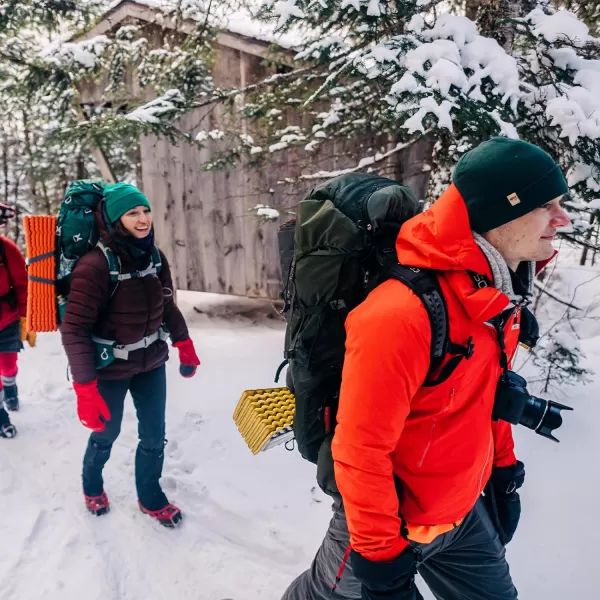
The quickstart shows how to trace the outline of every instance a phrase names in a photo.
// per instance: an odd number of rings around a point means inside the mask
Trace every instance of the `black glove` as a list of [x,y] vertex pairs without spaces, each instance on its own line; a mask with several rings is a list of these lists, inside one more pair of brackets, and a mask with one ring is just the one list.
[[517,528],[521,512],[521,504],[519,495],[517,491],[524,483],[525,473],[523,462],[518,461],[515,465],[507,467],[495,467],[485,490],[485,504],[503,545],[509,544]]
[[414,584],[414,579],[417,568],[417,553],[412,547],[408,547],[397,557],[391,561],[379,562],[366,559],[352,549],[351,554],[351,562],[354,575],[361,582],[362,600],[424,600]]

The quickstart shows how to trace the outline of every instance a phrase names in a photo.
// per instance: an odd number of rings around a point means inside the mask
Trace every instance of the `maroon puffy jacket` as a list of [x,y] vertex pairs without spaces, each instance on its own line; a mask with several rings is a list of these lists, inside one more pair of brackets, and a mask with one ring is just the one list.
[[[108,262],[101,249],[95,248],[81,258],[73,269],[70,292],[63,321],[60,328],[63,343],[68,359],[73,379],[77,383],[88,383],[97,377],[103,379],[127,379],[138,373],[149,371],[160,367],[168,358],[168,344],[160,339],[148,347],[131,352],[127,361],[116,359],[112,364],[100,370],[96,370],[95,346],[92,335],[126,345],[135,343],[158,331],[164,321],[173,342],[182,341],[190,336],[184,319],[173,299],[173,286],[168,263],[164,254],[160,252],[162,267],[158,274],[111,283]],[[134,272],[148,266],[150,258],[142,265],[136,263],[120,244],[115,243],[114,235],[107,232],[102,216],[102,210],[97,210],[96,221],[103,243],[120,257],[122,273]]]
[[[16,244],[5,236],[0,236],[0,244],[3,244],[6,262],[2,261],[0,265],[0,330],[4,329],[26,315],[27,309],[27,294],[28,290],[27,273],[25,259]],[[12,307],[6,299],[11,289],[11,282],[15,293],[16,306]]]

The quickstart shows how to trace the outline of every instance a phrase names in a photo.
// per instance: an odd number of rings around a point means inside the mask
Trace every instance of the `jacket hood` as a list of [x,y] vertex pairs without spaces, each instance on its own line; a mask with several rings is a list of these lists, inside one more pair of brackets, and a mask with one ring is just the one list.
[[440,198],[429,209],[406,222],[401,228],[396,244],[399,261],[406,265],[442,271],[461,271],[468,270],[491,277],[491,271],[484,255],[476,243],[471,232],[470,224],[465,204],[456,187],[452,184]]
[[494,287],[478,288],[469,272],[481,275],[492,281],[491,269],[484,255],[473,238],[466,206],[463,199],[455,186],[451,185],[432,207],[403,224],[396,242],[397,257],[400,263],[409,266],[444,272],[444,277],[453,291],[457,295],[470,318],[475,321],[486,321],[501,313],[510,303],[509,298]]

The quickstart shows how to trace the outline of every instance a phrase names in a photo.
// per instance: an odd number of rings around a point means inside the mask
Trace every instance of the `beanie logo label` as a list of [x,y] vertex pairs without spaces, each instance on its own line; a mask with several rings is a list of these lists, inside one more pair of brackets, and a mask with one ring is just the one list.
[[521,201],[517,193],[513,193],[509,195],[508,194],[507,198],[511,205],[511,206],[515,206],[519,204],[520,204]]

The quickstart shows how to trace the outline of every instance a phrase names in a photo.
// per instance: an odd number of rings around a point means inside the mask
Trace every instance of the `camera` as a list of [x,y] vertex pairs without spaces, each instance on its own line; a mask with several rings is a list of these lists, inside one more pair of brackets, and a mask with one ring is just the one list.
[[492,416],[493,420],[504,420],[516,425],[522,425],[551,440],[557,442],[560,441],[551,434],[562,425],[561,410],[574,410],[570,407],[556,402],[532,396],[527,390],[527,383],[525,379],[516,373],[507,370],[500,377],[497,388]]

